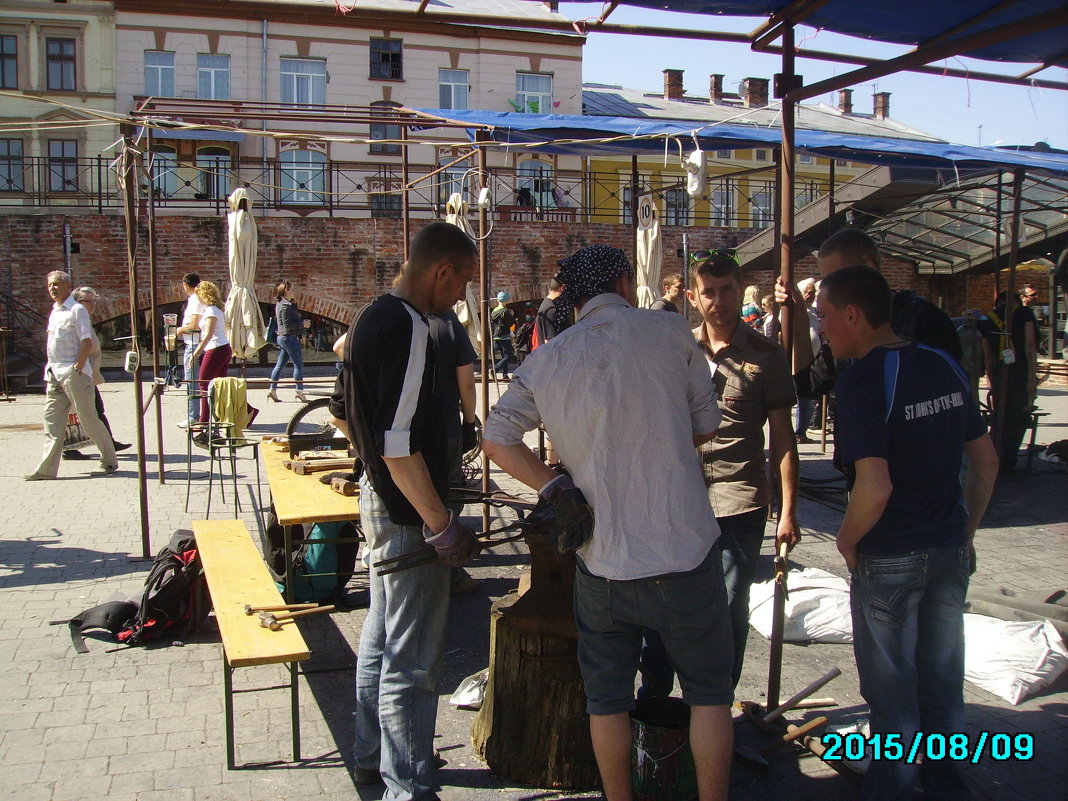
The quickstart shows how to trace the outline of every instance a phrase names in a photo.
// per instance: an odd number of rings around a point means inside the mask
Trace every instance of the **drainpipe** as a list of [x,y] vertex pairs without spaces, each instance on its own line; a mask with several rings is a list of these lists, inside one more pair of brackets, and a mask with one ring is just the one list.
[[[261,102],[266,104],[268,100],[267,93],[267,71],[268,49],[268,21],[266,18],[261,21]],[[261,142],[261,150],[263,169],[263,174],[266,176],[268,168],[267,143],[267,137],[263,136]],[[266,132],[268,127],[266,118],[261,120],[261,129]]]
[[65,219],[63,224],[64,256],[64,271],[70,276],[73,282],[71,255],[71,245],[72,241],[71,230],[69,221]]

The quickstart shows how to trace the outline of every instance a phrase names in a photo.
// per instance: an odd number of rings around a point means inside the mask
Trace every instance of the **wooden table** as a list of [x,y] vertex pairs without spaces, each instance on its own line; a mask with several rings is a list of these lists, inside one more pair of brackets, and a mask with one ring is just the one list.
[[318,522],[358,521],[360,516],[359,507],[359,495],[345,497],[319,481],[321,473],[300,475],[283,467],[283,461],[289,458],[288,451],[277,450],[275,444],[266,439],[261,448],[264,464],[275,512],[279,523],[286,526]]
[[[302,538],[293,538],[290,527],[310,523],[354,521],[359,532],[359,495],[343,496],[318,480],[323,473],[300,475],[284,467],[283,461],[289,458],[288,449],[280,449],[266,437],[261,450],[275,514],[279,523],[283,526],[286,570],[285,581],[285,596],[288,603],[295,602],[293,587],[293,563],[294,547],[310,541]],[[317,542],[350,542],[352,538],[324,538]]]

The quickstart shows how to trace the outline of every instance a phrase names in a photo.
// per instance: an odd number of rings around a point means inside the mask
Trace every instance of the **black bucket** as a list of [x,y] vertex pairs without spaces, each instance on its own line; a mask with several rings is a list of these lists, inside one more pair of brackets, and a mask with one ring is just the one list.
[[680,699],[668,697],[638,699],[635,710],[630,713],[633,737],[632,754],[632,783],[635,801],[691,801],[698,798],[696,773],[688,738],[690,707]]

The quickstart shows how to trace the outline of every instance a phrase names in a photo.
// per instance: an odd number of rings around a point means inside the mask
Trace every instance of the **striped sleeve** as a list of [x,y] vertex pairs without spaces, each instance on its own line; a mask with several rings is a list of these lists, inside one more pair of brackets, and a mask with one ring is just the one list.
[[384,436],[382,455],[387,458],[397,458],[411,455],[419,451],[419,444],[412,435],[413,424],[420,401],[427,358],[429,327],[416,311],[405,304],[404,308],[411,319],[407,342],[399,335],[393,344],[396,348],[380,355],[384,361],[391,364],[389,379],[381,386],[384,394],[380,407],[382,415],[380,423]]

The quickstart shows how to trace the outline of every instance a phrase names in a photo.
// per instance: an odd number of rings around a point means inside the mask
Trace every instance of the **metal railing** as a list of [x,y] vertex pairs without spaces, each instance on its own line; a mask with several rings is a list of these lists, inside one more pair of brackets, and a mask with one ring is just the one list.
[[[247,187],[257,210],[353,216],[401,217],[404,180],[401,165],[378,162],[304,161],[197,156],[195,162],[177,161],[173,155],[162,154],[155,159],[150,170],[155,191],[157,214],[198,212],[221,216],[227,211],[226,196],[237,186]],[[629,171],[606,172],[529,169],[522,162],[517,168],[490,168],[490,183],[497,220],[630,223],[631,181]],[[84,158],[23,157],[0,160],[0,210],[52,208],[102,213],[123,208],[118,182],[105,157]],[[639,180],[638,194],[653,194],[663,225],[765,228],[772,224],[772,176],[709,178],[701,196],[689,198],[682,174],[660,178],[654,187],[645,176]],[[420,217],[443,216],[446,200],[453,191],[461,191],[473,207],[477,191],[472,174],[461,166],[426,177],[437,170],[434,165],[411,165],[408,172],[410,212]],[[803,203],[811,193],[827,191],[827,184],[799,186],[798,203]],[[141,177],[141,202],[148,198],[148,172]]]

